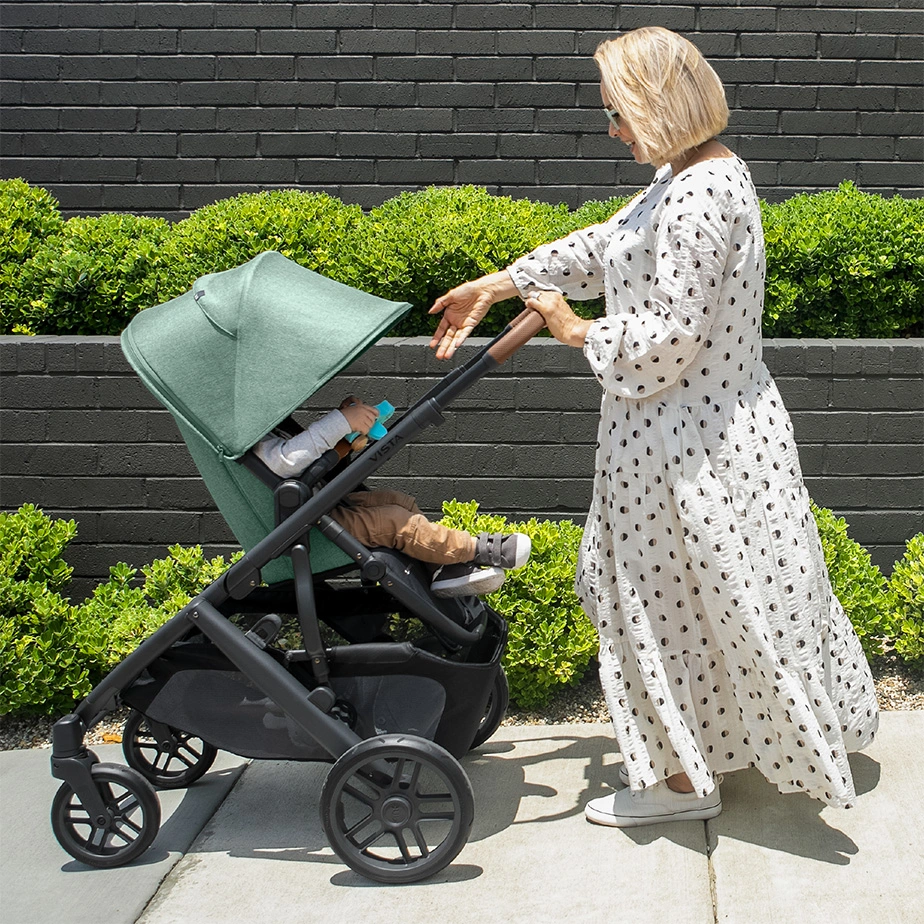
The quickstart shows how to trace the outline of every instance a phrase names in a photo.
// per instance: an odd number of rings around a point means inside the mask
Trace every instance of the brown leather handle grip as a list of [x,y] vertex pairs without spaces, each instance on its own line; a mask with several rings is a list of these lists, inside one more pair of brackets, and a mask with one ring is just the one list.
[[492,347],[488,350],[488,354],[500,365],[511,357],[515,352],[546,326],[546,322],[540,313],[531,309],[526,309],[509,322],[513,328]]

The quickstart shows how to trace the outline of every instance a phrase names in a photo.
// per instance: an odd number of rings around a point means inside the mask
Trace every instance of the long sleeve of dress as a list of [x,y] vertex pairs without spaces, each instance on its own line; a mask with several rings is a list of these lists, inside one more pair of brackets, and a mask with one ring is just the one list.
[[620,274],[620,251],[618,239],[607,255],[614,286],[636,287],[638,292],[623,292],[622,304],[628,308],[594,321],[585,340],[584,352],[596,377],[606,390],[626,398],[647,398],[677,381],[705,343],[716,315],[731,238],[731,220],[719,201],[690,192],[673,200],[667,199],[656,227],[656,245],[651,272]]
[[608,221],[574,232],[563,239],[542,245],[509,266],[508,271],[521,296],[525,298],[539,290],[558,291],[575,300],[587,300],[603,295],[605,284],[604,253],[616,226],[615,217]]
[[333,410],[317,421],[311,424],[301,433],[288,439],[270,434],[255,445],[254,451],[258,458],[272,471],[281,477],[295,477],[301,474],[305,469],[350,432],[350,427],[345,417],[340,410]]

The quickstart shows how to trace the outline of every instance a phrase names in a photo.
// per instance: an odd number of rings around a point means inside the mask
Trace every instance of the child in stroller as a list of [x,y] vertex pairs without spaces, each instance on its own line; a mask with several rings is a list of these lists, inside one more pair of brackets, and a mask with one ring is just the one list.
[[[430,588],[434,595],[444,597],[487,594],[496,591],[504,583],[505,571],[523,567],[529,558],[531,542],[526,534],[483,534],[473,538],[469,533],[429,521],[419,509],[414,498],[400,491],[356,491],[346,496],[343,503],[331,511],[331,517],[365,546],[394,548],[435,568]],[[377,420],[379,410],[351,394],[339,406],[295,436],[269,434],[253,448],[254,453],[273,473],[282,477],[298,477],[327,450],[333,448],[351,432],[367,434]]]

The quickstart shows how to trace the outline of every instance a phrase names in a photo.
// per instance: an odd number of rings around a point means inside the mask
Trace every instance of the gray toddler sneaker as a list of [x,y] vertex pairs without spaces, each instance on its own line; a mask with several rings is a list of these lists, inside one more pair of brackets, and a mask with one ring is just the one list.
[[515,570],[525,565],[529,558],[531,550],[531,540],[526,534],[518,533],[509,534],[491,533],[480,533],[476,539],[476,552],[473,560],[475,564],[502,568],[506,570]]

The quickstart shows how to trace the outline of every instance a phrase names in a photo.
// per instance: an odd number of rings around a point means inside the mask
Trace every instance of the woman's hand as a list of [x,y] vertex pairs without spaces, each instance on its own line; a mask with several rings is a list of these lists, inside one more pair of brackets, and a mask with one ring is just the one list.
[[436,300],[428,313],[433,314],[444,313],[430,343],[430,348],[436,350],[437,359],[449,359],[496,302],[517,295],[517,290],[506,271],[501,271],[459,285]]
[[352,432],[358,432],[366,435],[378,419],[379,412],[376,407],[365,404],[357,396],[349,396],[340,404],[339,409],[347,420]]
[[579,318],[573,311],[560,293],[549,291],[542,291],[526,299],[526,307],[538,311],[544,318],[550,331],[555,338],[566,345],[582,348],[592,321]]

